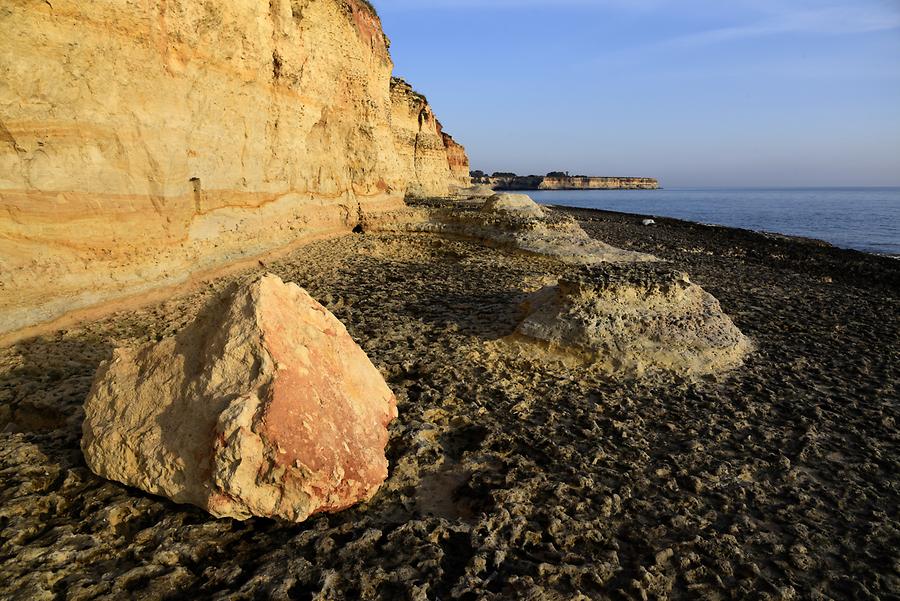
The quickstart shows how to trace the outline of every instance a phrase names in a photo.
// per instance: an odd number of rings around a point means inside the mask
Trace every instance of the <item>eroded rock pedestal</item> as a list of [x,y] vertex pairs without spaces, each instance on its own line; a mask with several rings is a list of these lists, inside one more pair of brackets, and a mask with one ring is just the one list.
[[586,269],[532,295],[524,306],[526,317],[516,330],[517,338],[540,343],[551,353],[562,353],[605,371],[641,374],[647,371],[667,371],[689,376],[701,376],[719,373],[740,365],[752,345],[722,310],[718,300],[691,281],[686,274],[656,265],[619,265],[596,269]]
[[314,513],[341,510],[373,496],[388,474],[384,450],[388,437],[386,426],[397,415],[395,398],[376,369],[339,321],[298,286],[269,275],[220,299],[179,335],[138,349],[116,349],[112,360],[101,365],[85,407],[82,448],[89,467],[97,474],[179,502],[197,505],[220,517],[266,516],[301,522]]
[[656,261],[652,255],[620,249],[591,238],[572,217],[554,211],[546,210],[525,194],[493,194],[485,199],[484,189],[471,188],[459,191],[459,197],[454,200],[438,199],[413,202],[414,209],[400,212],[382,214],[372,225],[378,230],[432,233],[476,241],[486,245],[551,257],[572,265],[594,265],[602,263],[630,263]]
[[517,216],[524,218],[544,219],[544,213],[540,206],[528,196],[524,194],[513,194],[505,193],[492,195],[485,203],[482,207],[481,212],[488,214],[496,214],[498,213]]

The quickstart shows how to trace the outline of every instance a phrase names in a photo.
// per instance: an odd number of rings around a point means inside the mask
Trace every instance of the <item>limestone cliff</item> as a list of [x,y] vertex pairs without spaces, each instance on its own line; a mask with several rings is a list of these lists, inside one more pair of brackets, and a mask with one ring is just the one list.
[[590,190],[613,189],[659,189],[659,184],[655,178],[631,177],[603,177],[581,176],[541,176],[495,175],[472,178],[474,184],[487,185],[496,190]]
[[469,186],[468,160],[464,148],[455,142],[452,137],[444,133],[441,124],[435,116],[426,98],[417,92],[406,82],[399,78],[391,78],[392,122],[395,145],[403,173],[409,173],[407,195],[414,197],[440,197],[449,195],[451,186]]
[[[9,0],[0,7],[0,262],[0,333],[48,320],[72,310],[186,280],[192,275],[308,238],[349,230],[369,213],[401,205],[411,175],[401,159],[392,129],[391,59],[379,19],[365,0],[233,0],[227,3],[192,0],[52,0]],[[421,160],[423,182],[440,189],[440,173],[429,175],[427,152]],[[420,148],[444,149],[440,128],[428,113],[437,140],[425,139]]]
[[470,169],[470,165],[468,157],[464,147],[458,143],[448,134],[445,131],[442,135],[447,154],[451,176],[450,178],[451,186],[467,187],[471,185]]
[[580,176],[567,176],[565,177],[545,177],[541,183],[539,189],[546,190],[568,190],[591,189],[658,189],[659,185],[657,179],[638,177],[602,177]]

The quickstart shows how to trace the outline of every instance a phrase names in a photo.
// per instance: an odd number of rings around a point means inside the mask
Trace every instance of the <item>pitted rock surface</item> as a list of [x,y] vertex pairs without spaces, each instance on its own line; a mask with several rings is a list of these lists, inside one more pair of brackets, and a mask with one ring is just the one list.
[[[892,599],[898,589],[892,577],[898,547],[897,412],[900,375],[900,265],[896,260],[736,230],[665,220],[651,233],[632,215],[572,210],[588,233],[621,248],[653,253],[713,294],[755,346],[742,367],[721,378],[684,379],[670,374],[635,379],[497,352],[491,343],[515,332],[523,293],[577,272],[559,261],[429,236],[366,234],[312,243],[278,260],[156,304],[0,349],[0,599],[35,600],[308,599],[392,601],[399,599],[727,599]],[[250,283],[267,270],[302,286],[345,324],[396,393],[400,416],[389,424],[389,477],[371,502],[337,513],[321,513],[301,524],[264,519],[216,520],[204,511],[103,480],[87,470],[79,446],[84,402],[97,366],[116,346],[135,346],[183,331],[201,308],[235,282]]]
[[537,205],[528,195],[518,194],[493,194],[483,201],[474,195],[464,195],[455,200],[437,199],[418,199],[408,201],[413,209],[382,214],[370,221],[375,230],[432,233],[473,240],[488,246],[515,250],[534,255],[549,257],[571,265],[597,265],[603,263],[638,263],[656,261],[655,257],[646,253],[624,250],[590,237],[577,222],[560,211]]
[[601,271],[586,270],[537,291],[522,306],[528,314],[516,330],[518,336],[545,343],[551,351],[575,352],[589,363],[609,371],[624,371],[641,374],[648,370],[667,370],[687,375],[700,376],[723,372],[740,365],[752,345],[722,310],[718,300],[690,280],[685,273],[653,265],[611,267]]
[[544,215],[543,211],[539,205],[527,195],[523,194],[517,194],[504,193],[497,194],[489,198],[482,207],[482,211],[488,213],[500,213],[516,215],[527,218],[543,219]]
[[315,513],[337,511],[372,498],[388,474],[384,450],[388,437],[386,426],[397,415],[395,398],[379,373],[337,318],[300,288],[268,274],[213,301],[195,321],[176,336],[136,349],[120,348],[99,369],[85,407],[82,446],[89,468],[99,475],[180,502],[200,506],[216,516],[243,519],[253,516],[275,517],[300,522]]

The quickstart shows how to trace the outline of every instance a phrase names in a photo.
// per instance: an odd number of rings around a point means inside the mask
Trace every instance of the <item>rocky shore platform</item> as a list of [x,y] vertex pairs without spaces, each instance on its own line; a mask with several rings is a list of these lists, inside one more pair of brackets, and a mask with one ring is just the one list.
[[[711,293],[755,347],[741,366],[725,375],[691,379],[657,374],[635,377],[567,368],[503,346],[520,321],[520,305],[530,294],[574,269],[560,261],[426,234],[367,232],[304,246],[291,254],[153,306],[121,313],[0,349],[0,599],[534,599],[888,599],[900,596],[900,429],[900,261],[793,239],[663,219],[646,228],[639,216],[569,209],[590,236],[621,248],[656,255]],[[115,347],[162,339],[183,329],[209,300],[237,281],[249,282],[268,271],[301,286],[342,321],[396,394],[400,416],[390,424],[389,478],[371,502],[295,525],[267,519],[226,520],[100,478],[90,472],[80,451],[83,405],[98,365]],[[638,271],[641,263],[594,268]]]

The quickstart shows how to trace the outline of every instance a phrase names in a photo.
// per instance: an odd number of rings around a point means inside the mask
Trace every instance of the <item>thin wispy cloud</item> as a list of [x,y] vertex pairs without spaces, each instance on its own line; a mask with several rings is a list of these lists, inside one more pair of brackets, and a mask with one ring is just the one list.
[[486,11],[509,10],[513,11],[576,8],[595,10],[601,13],[612,11],[617,13],[702,14],[716,13],[724,15],[730,12],[741,16],[741,24],[692,33],[662,41],[665,46],[682,46],[711,44],[746,38],[791,33],[830,34],[866,33],[900,28],[900,4],[895,0],[859,0],[854,3],[819,0],[735,0],[727,4],[711,0],[435,0],[427,2],[420,0],[378,0],[377,7],[387,10],[418,11]]
[[672,185],[751,181],[756,184],[865,182],[896,186],[900,151],[900,69],[896,60],[900,46],[900,0],[373,0],[392,38],[396,67],[434,100],[445,124],[468,147],[474,167],[535,173],[560,166],[577,171],[651,172]]
[[856,6],[830,6],[826,8],[800,11],[788,10],[774,16],[751,24],[718,28],[680,36],[663,41],[659,45],[665,47],[690,46],[706,45],[742,39],[783,34],[814,34],[831,35],[869,33],[900,28],[900,11],[880,10],[876,8],[863,8]]
[[711,10],[720,9],[718,16],[722,26],[670,34],[648,42],[605,49],[603,54],[580,62],[580,66],[623,64],[649,60],[660,54],[772,37],[827,36],[858,35],[900,30],[900,4],[875,0],[861,0],[856,4],[818,0],[735,0],[724,14],[721,3],[712,6],[707,0],[686,0],[690,8],[681,7],[702,15],[704,6]]

